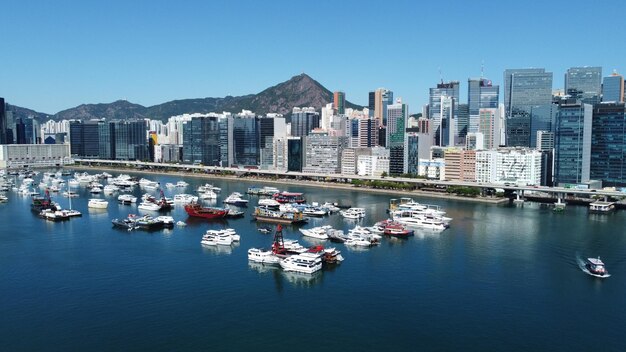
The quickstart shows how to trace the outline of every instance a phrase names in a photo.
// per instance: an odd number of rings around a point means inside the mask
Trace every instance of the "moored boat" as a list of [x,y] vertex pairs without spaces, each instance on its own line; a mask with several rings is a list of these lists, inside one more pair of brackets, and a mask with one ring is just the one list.
[[265,207],[256,207],[253,214],[253,218],[258,221],[262,221],[269,222],[278,223],[301,224],[306,222],[306,219],[301,212],[285,212],[277,210],[273,210]]
[[248,251],[248,260],[254,262],[266,264],[270,264],[272,265],[279,264],[280,258],[275,255],[272,250],[255,248],[250,248]]
[[93,198],[89,200],[88,205],[89,208],[102,209],[106,209],[108,206],[108,202],[102,199],[99,199]]
[[212,219],[223,218],[227,215],[229,211],[228,209],[211,207],[203,207],[197,203],[190,203],[186,204],[184,208],[189,216],[205,218],[206,219]]

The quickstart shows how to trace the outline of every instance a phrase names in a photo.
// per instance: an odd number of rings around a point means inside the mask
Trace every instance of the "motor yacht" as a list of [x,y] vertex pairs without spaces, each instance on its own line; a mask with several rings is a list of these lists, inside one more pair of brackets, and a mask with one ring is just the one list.
[[194,203],[198,201],[198,197],[188,194],[175,194],[173,198],[174,203],[185,204]]
[[308,274],[312,274],[322,269],[322,260],[317,254],[313,253],[302,253],[300,254],[291,256],[284,259],[280,261],[280,265],[283,269],[283,270],[288,272],[290,271]]
[[138,205],[138,209],[148,211],[157,211],[161,210],[162,206],[156,203],[149,201],[143,201]]
[[329,225],[325,225],[325,226],[316,227],[308,229],[299,229],[300,232],[305,236],[314,238],[324,240],[328,239],[328,231],[332,229],[333,228]]
[[270,264],[272,265],[280,263],[280,258],[274,254],[272,250],[255,248],[248,249],[248,260],[254,262],[266,264]]
[[280,203],[273,199],[269,198],[262,198],[264,199],[259,199],[258,204],[259,206],[263,206],[272,208],[276,208],[280,207]]
[[224,198],[223,203],[238,206],[247,206],[249,200],[240,198],[243,196],[240,193],[234,192],[225,199]]
[[350,209],[340,211],[340,213],[344,218],[351,219],[361,219],[365,217],[365,210],[362,208],[348,208]]
[[585,262],[585,266],[591,275],[593,275],[599,277],[606,277],[610,276],[607,271],[604,264],[600,258],[600,257],[596,258],[587,258]]
[[108,207],[108,203],[106,200],[98,199],[97,199],[94,198],[89,200],[88,205],[89,208],[101,209],[105,209]]
[[127,204],[127,205],[138,202],[137,201],[137,197],[134,196],[129,194],[123,194],[117,197],[118,201],[118,202],[122,204]]

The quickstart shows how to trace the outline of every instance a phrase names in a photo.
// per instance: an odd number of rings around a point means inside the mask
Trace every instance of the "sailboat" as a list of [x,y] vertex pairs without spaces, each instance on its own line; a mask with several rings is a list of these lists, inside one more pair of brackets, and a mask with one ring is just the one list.
[[[69,204],[69,209],[65,211],[68,216],[71,217],[78,217],[82,216],[82,213],[76,210],[73,210],[72,207],[72,197],[70,196],[68,196]],[[69,186],[68,184],[67,189],[68,195],[70,191],[69,189]]]

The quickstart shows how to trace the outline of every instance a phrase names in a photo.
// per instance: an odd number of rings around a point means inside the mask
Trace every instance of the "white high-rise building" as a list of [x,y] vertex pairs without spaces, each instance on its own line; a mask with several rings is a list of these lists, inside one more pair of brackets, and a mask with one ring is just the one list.
[[541,169],[542,155],[540,151],[533,149],[517,147],[518,148],[499,148],[491,150],[476,151],[476,181],[486,183],[520,182],[530,185],[539,185],[541,182]]

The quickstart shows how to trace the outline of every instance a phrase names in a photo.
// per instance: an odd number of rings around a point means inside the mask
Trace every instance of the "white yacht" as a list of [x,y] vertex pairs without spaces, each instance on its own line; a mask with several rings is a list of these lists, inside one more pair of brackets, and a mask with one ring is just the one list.
[[148,201],[143,201],[138,205],[138,209],[142,210],[151,211],[158,211],[161,209],[161,205]]
[[98,199],[97,199],[94,198],[89,200],[88,205],[89,208],[104,209],[105,209],[108,207],[108,203],[106,200]]
[[174,226],[175,222],[174,218],[171,216],[159,216],[155,218],[155,220],[163,222],[164,226],[165,226],[169,227]]
[[90,189],[90,193],[95,194],[103,193],[102,192],[102,188],[95,186],[97,187],[93,187]]
[[119,187],[111,184],[108,184],[104,186],[103,191],[106,194],[112,194],[115,192],[119,191]]
[[165,187],[169,189],[175,188],[177,186],[174,184],[169,182],[165,184]]
[[187,182],[180,180],[182,181],[179,181],[174,185],[178,188],[184,188],[188,186],[189,184]]
[[302,273],[311,274],[316,272],[322,269],[322,261],[318,254],[310,253],[302,253],[300,254],[291,256],[280,261],[280,265],[284,271],[290,271]]
[[201,243],[205,245],[230,245],[235,242],[239,242],[240,236],[235,233],[233,229],[226,229],[222,230],[207,230],[205,234],[202,239]]
[[333,229],[330,225],[326,225],[324,226],[316,227],[309,229],[299,229],[300,232],[305,236],[324,240],[329,238],[328,235],[328,231]]
[[229,204],[237,206],[245,206],[248,204],[249,200],[241,198],[241,194],[237,192],[234,192],[225,199],[224,198],[223,203]]
[[259,199],[258,204],[260,206],[264,206],[272,208],[275,208],[280,206],[280,203],[277,201],[273,199],[269,198],[262,198],[264,199]]
[[280,258],[278,257],[270,250],[254,248],[248,249],[248,260],[259,263],[268,264],[280,264]]
[[119,203],[126,204],[136,203],[137,201],[137,197],[134,196],[129,194],[123,194],[117,197]]
[[340,211],[340,213],[344,218],[351,219],[361,219],[365,217],[365,209],[361,208],[348,208],[350,209]]
[[210,200],[217,199],[217,194],[213,191],[209,189],[205,191],[199,193],[199,198],[205,200]]
[[405,226],[415,228],[421,228],[434,230],[441,231],[445,230],[448,226],[448,225],[439,220],[428,218],[424,216],[420,217],[394,217],[393,220]]
[[173,198],[174,203],[185,204],[194,203],[198,201],[198,197],[188,194],[175,194]]

